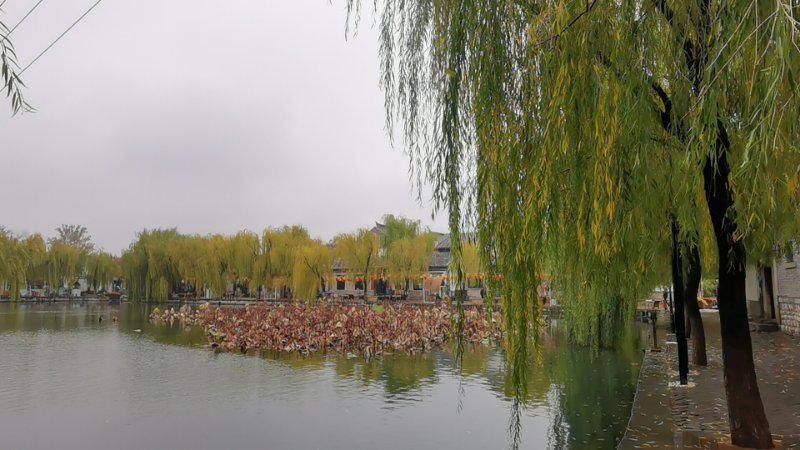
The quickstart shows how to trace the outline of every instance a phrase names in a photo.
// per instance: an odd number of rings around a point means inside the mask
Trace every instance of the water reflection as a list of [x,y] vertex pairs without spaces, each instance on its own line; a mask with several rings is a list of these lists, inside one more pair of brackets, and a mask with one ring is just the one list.
[[430,354],[418,354],[414,355],[402,354],[394,354],[379,358],[373,358],[369,360],[359,357],[333,357],[336,374],[340,377],[354,379],[364,384],[380,383],[384,389],[386,398],[390,400],[402,400],[414,397],[407,394],[417,392],[427,385],[436,382],[436,358]]
[[[502,348],[482,345],[466,347],[458,365],[451,348],[418,354],[397,353],[367,360],[349,355],[248,354],[217,354],[206,348],[203,331],[192,327],[155,325],[148,322],[149,305],[139,304],[72,303],[68,304],[0,304],[0,342],[4,359],[15,362],[0,368],[0,378],[14,380],[4,389],[0,388],[0,403],[29,421],[44,420],[54,400],[93,395],[93,388],[116,400],[110,414],[122,416],[137,430],[138,442],[116,446],[122,448],[147,448],[140,435],[158,436],[165,425],[168,429],[188,427],[179,417],[214,413],[215,434],[193,444],[192,448],[213,448],[232,438],[238,448],[261,448],[266,441],[280,448],[374,448],[369,438],[381,437],[384,448],[499,448],[521,442],[525,448],[612,448],[625,430],[641,358],[639,329],[631,327],[619,350],[592,350],[569,346],[555,321],[537,353],[523,354],[524,364],[511,371]],[[59,384],[78,376],[77,360],[81,370],[102,374],[92,384]],[[11,431],[16,418],[0,415],[0,431]],[[166,398],[182,414],[166,416],[160,406]],[[261,437],[257,420],[269,420],[270,436]],[[78,438],[85,448],[105,448]],[[314,431],[298,426],[297,421],[314,425]],[[52,394],[48,399],[35,393],[43,389]],[[364,432],[364,443],[350,436]],[[49,359],[36,357],[50,348]],[[190,448],[178,442],[168,448]],[[192,428],[193,432],[203,434],[211,430]],[[180,383],[180,391],[164,383]],[[147,419],[152,416],[161,418],[157,424]],[[401,433],[397,430],[432,430]],[[198,347],[190,352],[179,346]],[[25,379],[33,371],[40,376]]]

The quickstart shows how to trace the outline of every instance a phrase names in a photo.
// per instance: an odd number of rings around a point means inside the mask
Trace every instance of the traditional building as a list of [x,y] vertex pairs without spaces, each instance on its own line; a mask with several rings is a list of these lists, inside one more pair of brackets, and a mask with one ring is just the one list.
[[[437,294],[441,297],[452,296],[456,288],[451,272],[450,274],[451,250],[452,242],[449,234],[441,234],[434,245],[434,250],[431,256],[429,266],[429,275],[432,281],[426,283],[426,288],[434,294]],[[482,299],[483,281],[477,278],[467,279],[467,300],[477,300]],[[475,234],[466,234],[465,239],[475,239]]]
[[776,286],[775,290],[777,301],[777,316],[782,330],[790,335],[800,336],[800,269],[797,264],[800,259],[800,251],[796,248],[786,256],[777,261],[775,265],[775,275],[774,279]]
[[[450,234],[436,233],[437,237],[429,262],[428,273],[424,275],[422,279],[412,281],[410,288],[406,294],[409,301],[431,301],[435,299],[451,296],[455,287],[452,283],[450,273],[451,247]],[[394,286],[394,280],[375,275],[367,279],[351,273],[341,260],[336,259],[333,266],[333,279],[328,294],[340,297],[356,297],[363,294],[363,283],[367,283],[367,296],[383,296],[403,291]],[[481,298],[481,283],[474,280],[467,290],[468,298],[474,300]],[[369,230],[381,239],[385,231],[385,226],[379,222]],[[381,273],[381,267],[377,264],[374,273]]]
[[779,328],[788,334],[800,336],[800,269],[796,266],[800,257],[800,249],[795,248],[791,251],[772,261],[770,265],[761,264],[748,266],[746,274],[746,294],[748,305],[748,312],[755,329],[759,331],[770,331]]

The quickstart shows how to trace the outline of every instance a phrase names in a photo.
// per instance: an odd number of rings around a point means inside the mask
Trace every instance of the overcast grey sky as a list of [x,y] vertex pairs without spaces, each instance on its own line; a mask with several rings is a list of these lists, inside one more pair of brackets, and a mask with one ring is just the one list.
[[[24,74],[27,96],[38,112],[11,118],[7,103],[0,110],[0,130],[3,140],[0,173],[1,224],[19,232],[50,234],[59,223],[85,224],[99,246],[114,253],[125,249],[141,228],[178,226],[182,232],[203,233],[254,230],[285,224],[304,224],[313,235],[324,238],[370,224],[388,212],[414,217],[437,230],[445,231],[447,218],[441,215],[432,222],[429,203],[418,205],[408,177],[408,161],[401,148],[391,148],[384,129],[383,97],[378,84],[377,34],[367,13],[356,37],[346,41],[344,0],[106,0]],[[21,66],[27,64],[95,0],[45,0],[12,36]],[[12,27],[37,0],[7,0],[2,21]]]

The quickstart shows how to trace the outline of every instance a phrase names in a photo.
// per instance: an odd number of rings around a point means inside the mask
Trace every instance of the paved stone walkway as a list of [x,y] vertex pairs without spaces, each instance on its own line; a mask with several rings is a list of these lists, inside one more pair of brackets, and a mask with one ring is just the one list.
[[671,400],[667,377],[664,376],[665,364],[664,356],[660,353],[652,353],[648,351],[645,355],[640,371],[636,395],[626,433],[619,445],[618,449],[655,448],[660,448],[665,443],[672,442],[674,425],[670,404]]
[[[638,448],[701,448],[706,449],[739,448],[729,445],[727,407],[724,391],[719,323],[717,312],[703,312],[703,318],[706,334],[709,365],[705,367],[690,366],[689,386],[678,386],[676,346],[672,335],[666,335],[660,340],[665,343],[663,353],[646,353],[628,430],[619,447],[623,449]],[[763,333],[753,332],[752,336],[759,386],[777,448],[800,448],[800,339],[791,337],[781,332]],[[670,420],[664,419],[665,414],[671,416]],[[666,429],[655,429],[661,425]]]

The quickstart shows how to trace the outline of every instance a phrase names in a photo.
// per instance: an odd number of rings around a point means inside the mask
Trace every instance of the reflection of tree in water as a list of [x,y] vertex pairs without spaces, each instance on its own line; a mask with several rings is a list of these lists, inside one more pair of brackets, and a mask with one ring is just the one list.
[[[262,357],[280,363],[295,369],[307,370],[321,370],[325,368],[326,364],[326,358],[324,354],[317,354],[305,355],[298,353],[284,353],[269,351],[263,351],[257,354]],[[252,352],[249,350],[248,354]]]
[[119,329],[126,334],[139,334],[134,330],[141,330],[141,333],[159,343],[192,346],[204,345],[208,342],[202,327],[187,327],[178,321],[171,324],[155,324],[150,322],[149,317],[152,306],[144,303],[130,303],[125,305],[118,317]]
[[381,373],[377,358],[373,358],[369,360],[359,357],[355,357],[349,358],[345,356],[341,356],[334,359],[334,369],[337,376],[344,379],[351,379],[360,382],[364,385],[370,385],[375,382],[379,381],[381,377]]
[[[548,430],[547,438],[549,448],[568,448],[569,432],[568,425],[565,420],[562,406],[561,407],[549,408],[551,426]],[[547,400],[551,404],[558,404],[560,398],[562,394],[561,386],[553,384]]]
[[464,398],[466,397],[465,382],[468,378],[485,378],[489,372],[492,355],[498,355],[497,347],[488,345],[464,343],[463,340],[450,346],[450,350],[453,357],[448,360],[449,366],[457,376],[459,381],[458,386],[458,398],[457,411],[462,412]]
[[425,385],[435,382],[437,356],[431,353],[406,354],[402,353],[395,353],[367,360],[362,357],[349,358],[342,356],[335,359],[334,368],[337,375],[343,378],[353,379],[361,382],[366,385],[370,385],[376,382],[382,382],[387,395],[391,396],[419,390]]
[[[619,348],[612,350],[601,350],[569,345],[566,337],[555,326],[540,338],[538,352],[530,346],[518,346],[515,354],[506,354],[501,347],[466,345],[459,360],[453,348],[411,355],[402,352],[369,359],[338,354],[315,354],[311,355],[262,353],[261,356],[300,371],[333,369],[338,378],[380,388],[389,401],[423,393],[426,386],[437,382],[439,373],[452,373],[464,380],[475,379],[490,387],[497,397],[510,402],[509,439],[513,447],[519,446],[523,433],[522,426],[526,413],[537,406],[536,412],[547,411],[550,427],[547,433],[548,445],[552,448],[610,448],[621,435],[627,422],[641,359],[640,338],[633,327],[621,338]],[[171,325],[152,325],[148,319],[151,307],[145,304],[110,305],[98,303],[68,304],[10,304],[0,309],[0,331],[35,331],[40,330],[67,331],[77,329],[116,329],[127,335],[145,337],[161,343],[195,346],[205,344],[206,340],[202,329],[195,327],[187,328],[177,322]],[[110,318],[118,316],[118,323],[112,325]],[[104,321],[100,324],[98,319],[102,314]]]
[[[564,380],[565,391],[562,397],[562,408],[569,417],[571,433],[573,438],[572,447],[580,448],[615,447],[627,424],[637,383],[642,357],[641,345],[644,340],[641,333],[644,328],[628,326],[620,337],[615,350],[607,350],[572,352],[564,356],[564,373],[573,374]],[[578,379],[576,367],[593,367],[591,372]],[[602,410],[603,414],[598,414],[598,408]],[[587,399],[598,399],[595,401],[587,401]],[[580,442],[576,442],[579,437],[582,437]]]
[[393,357],[382,359],[382,365],[386,390],[389,395],[404,393],[413,390],[419,390],[423,385],[434,383],[436,374],[435,359],[430,353],[423,353],[412,355],[399,355],[399,357]]
[[560,396],[560,407],[564,424],[553,425],[569,429],[569,443],[571,448],[591,448],[614,447],[626,424],[630,408],[630,402],[636,387],[638,367],[634,361],[623,358],[611,358],[601,350],[597,356],[588,351],[563,352],[556,369],[559,373],[555,376],[561,389]]
[[490,372],[490,367],[491,357],[497,354],[498,350],[495,346],[473,344],[466,347],[461,359],[461,374],[468,377],[475,376],[485,377]]
[[[550,428],[548,432],[548,447],[553,448],[613,448],[621,437],[626,426],[636,385],[641,358],[639,329],[632,327],[621,337],[616,349],[595,349],[570,345],[565,335],[556,330],[542,337],[538,351],[528,351],[529,346],[516,347],[517,353],[506,355],[506,364],[502,373],[502,394],[511,401],[509,424],[509,437],[512,448],[518,448],[522,439],[522,418],[527,408],[541,404],[549,405]],[[489,380],[497,375],[488,373]]]
[[13,303],[3,304],[0,313],[0,330],[7,331],[35,332],[40,330],[49,331],[71,331],[79,329],[96,328],[101,329],[110,322],[100,323],[99,317],[110,318],[109,311],[114,311],[106,305],[94,302],[46,303]]

